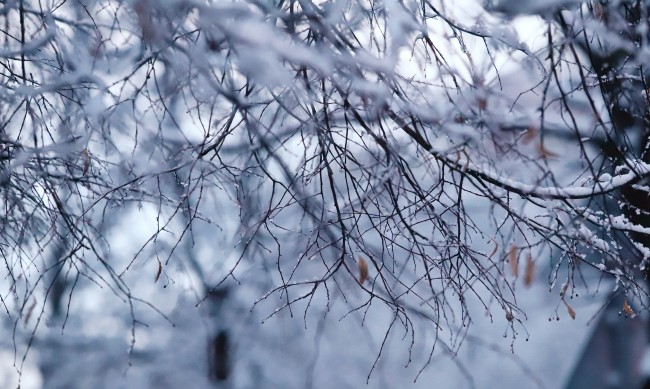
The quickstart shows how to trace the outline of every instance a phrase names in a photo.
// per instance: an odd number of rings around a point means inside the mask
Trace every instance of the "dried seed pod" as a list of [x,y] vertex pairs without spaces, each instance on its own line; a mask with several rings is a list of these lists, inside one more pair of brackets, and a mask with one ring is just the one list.
[[563,298],[562,300],[564,303],[571,318],[574,320],[576,319],[576,314],[574,310]]
[[163,269],[162,266],[162,264],[159,259],[158,262],[158,267],[154,282],[157,282],[161,274]]
[[595,1],[592,3],[593,11],[592,10],[594,17],[598,20],[603,20],[603,15],[604,15],[602,7],[600,3],[596,1]]
[[82,172],[84,176],[86,175],[90,167],[91,163],[91,159],[90,152],[89,153],[88,149],[83,149],[82,154],[84,159],[83,160],[83,172]]
[[367,279],[368,277],[368,265],[365,259],[361,256],[359,256],[358,262],[359,274],[358,282],[362,285]]
[[576,314],[573,308],[567,303],[566,302],[567,309],[569,314],[574,321],[576,318]]
[[562,284],[560,294],[561,297],[564,301],[564,298],[568,289],[569,284],[567,279],[567,281]]
[[521,138],[524,144],[528,144],[538,137],[538,129],[534,127],[529,127],[526,131]]
[[631,307],[628,303],[627,300],[624,300],[623,310],[627,316],[631,318],[635,317],[635,313]]
[[515,277],[518,277],[518,249],[515,245],[511,245],[509,249],[508,258],[508,259],[512,273]]
[[556,153],[548,150],[542,142],[540,141],[537,145],[537,150],[540,157],[547,159],[556,159],[560,156]]
[[524,285],[529,288],[532,283],[534,277],[535,267],[535,263],[532,258],[532,254],[528,253],[525,271],[524,278]]
[[487,99],[483,98],[479,98],[477,102],[478,106],[478,107],[480,110],[484,110],[486,109],[488,104]]
[[498,251],[499,247],[498,243],[495,242],[495,246],[493,250],[489,255],[488,258],[492,258],[496,253]]

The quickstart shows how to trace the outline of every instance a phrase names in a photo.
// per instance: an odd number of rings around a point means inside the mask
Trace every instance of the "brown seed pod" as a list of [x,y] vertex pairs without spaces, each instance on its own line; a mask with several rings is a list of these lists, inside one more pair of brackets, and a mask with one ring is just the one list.
[[362,285],[367,279],[368,277],[368,265],[365,259],[361,256],[359,256],[358,262],[359,274],[358,282]]
[[509,249],[508,255],[508,259],[512,273],[515,277],[518,277],[518,249],[515,245],[511,245]]
[[540,141],[537,145],[537,149],[539,156],[545,159],[556,159],[560,156],[556,153],[548,150],[542,142]]
[[495,241],[495,246],[492,252],[489,254],[488,258],[490,258],[490,259],[495,255],[499,248],[498,242],[497,244]]
[[163,269],[162,266],[162,264],[159,259],[158,262],[158,267],[154,282],[157,282],[161,274]]
[[83,170],[82,174],[85,176],[87,173],[90,167],[91,163],[91,158],[90,153],[87,149],[83,149],[82,154],[84,159],[83,160]]
[[521,139],[524,144],[528,144],[532,142],[533,140],[537,138],[538,134],[538,132],[537,128],[531,127],[526,130]]
[[525,271],[524,278],[524,285],[529,288],[533,281],[535,269],[535,263],[532,258],[532,254],[528,253]]
[[635,313],[631,307],[628,303],[627,300],[624,300],[623,310],[627,316],[631,318],[635,317]]
[[576,318],[576,314],[574,310],[570,305],[566,304],[568,312],[572,319],[575,320]]
[[574,310],[563,298],[562,300],[564,303],[571,318],[574,320],[576,319],[576,314]]

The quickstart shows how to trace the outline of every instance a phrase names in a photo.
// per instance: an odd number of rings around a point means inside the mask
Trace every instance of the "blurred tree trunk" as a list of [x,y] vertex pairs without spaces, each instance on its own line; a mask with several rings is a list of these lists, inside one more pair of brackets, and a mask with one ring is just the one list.
[[[611,44],[604,32],[619,36],[639,47],[650,39],[650,35],[639,35],[640,27],[648,23],[648,13],[650,9],[646,1],[623,1],[619,2],[594,2],[590,7],[594,18],[601,20],[603,31],[575,31],[559,13],[558,18],[567,40],[575,43],[589,59],[591,70],[598,78],[597,82],[598,88],[605,103],[612,130],[599,144],[605,164],[613,167],[627,164],[626,160],[637,159],[650,164],[650,87],[648,83],[650,73],[646,67],[643,58],[638,57],[639,51],[627,51],[617,44]],[[620,196],[625,202],[622,207],[625,217],[637,226],[650,227],[650,197],[646,185],[643,181],[624,186],[620,191]],[[632,242],[640,243],[646,248],[650,248],[650,237],[646,234],[631,232],[627,235],[620,234],[621,254],[633,254],[635,259],[623,258],[624,261],[632,261],[640,265],[644,260],[644,252],[639,246],[635,246]],[[650,271],[647,266],[642,265],[643,277],[647,279]],[[589,90],[589,81],[583,78],[583,87]]]
[[[573,40],[587,56],[593,73],[598,77],[598,87],[607,108],[612,130],[606,140],[599,144],[605,163],[614,166],[626,165],[626,160],[637,159],[650,164],[650,74],[643,58],[639,56],[640,50],[626,50],[607,38],[617,36],[639,48],[646,46],[650,35],[640,27],[647,26],[650,8],[648,1],[600,1],[591,3],[589,7],[595,20],[601,20],[602,31],[575,31],[559,13],[558,18],[567,40]],[[650,336],[649,322],[645,319],[646,335],[633,337],[627,320],[614,320],[616,315],[620,316],[627,301],[620,291],[615,292],[601,319],[602,325],[598,325],[568,387],[573,387],[589,374],[580,374],[581,366],[590,360],[603,372],[609,375],[607,381],[599,383],[605,388],[618,388],[639,387],[637,378],[641,372],[637,369],[643,354],[638,344],[629,343],[630,339],[647,341]],[[622,210],[625,218],[635,225],[650,229],[650,199],[647,183],[643,181],[622,187],[619,198],[623,200]],[[621,261],[637,265],[640,270],[639,275],[650,289],[650,267],[643,247],[650,248],[650,235],[634,232],[615,234],[619,239]],[[612,363],[600,364],[595,360],[603,357]],[[589,88],[587,80],[583,79],[585,91]],[[605,347],[600,339],[606,339],[609,346]],[[597,347],[598,351],[589,352],[589,347]],[[602,32],[614,34],[609,36]]]

